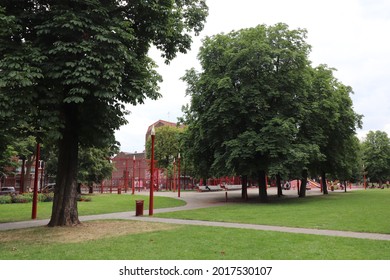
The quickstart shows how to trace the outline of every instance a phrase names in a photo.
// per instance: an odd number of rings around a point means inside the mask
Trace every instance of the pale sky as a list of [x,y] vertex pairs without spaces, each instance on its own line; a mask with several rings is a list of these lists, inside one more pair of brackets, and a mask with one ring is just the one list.
[[260,24],[273,25],[279,22],[286,23],[291,29],[298,28],[305,28],[308,32],[307,42],[312,46],[310,58],[314,67],[320,64],[326,64],[330,67],[336,68],[335,77],[343,83],[352,87],[354,92],[352,96],[355,112],[364,115],[363,122],[363,129],[357,131],[359,137],[363,137],[369,130],[379,130],[386,131],[390,137],[390,76],[389,72],[390,60],[389,32],[390,28],[390,0],[252,0],[206,0],[209,7],[209,14],[205,27],[200,36],[194,38],[191,50],[186,54],[180,54],[169,65],[165,65],[157,51],[152,51],[151,56],[159,65],[158,71],[164,80],[160,85],[160,91],[163,97],[156,101],[148,100],[142,105],[127,107],[132,113],[127,117],[129,124],[122,127],[116,134],[117,141],[121,142],[121,150],[127,152],[142,152],[144,148],[145,134],[148,126],[160,119],[175,122],[182,114],[181,107],[189,102],[189,97],[185,96],[186,84],[180,80],[186,70],[193,67],[200,69],[196,56],[201,45],[202,38],[220,33],[227,33],[233,30],[254,27]]

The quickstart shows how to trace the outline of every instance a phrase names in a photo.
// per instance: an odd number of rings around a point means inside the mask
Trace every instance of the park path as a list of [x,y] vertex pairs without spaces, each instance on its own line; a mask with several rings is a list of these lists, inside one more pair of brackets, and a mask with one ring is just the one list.
[[[205,226],[212,226],[230,228],[239,228],[246,229],[292,233],[306,234],[352,238],[379,240],[385,240],[390,241],[390,234],[368,233],[345,231],[316,229],[276,226],[248,224],[224,222],[219,222],[195,220],[189,220],[165,218],[160,218],[152,216],[148,216],[148,210],[144,210],[144,216],[135,216],[135,211],[83,216],[79,217],[80,221],[87,221],[103,219],[120,219],[164,223]],[[212,207],[216,207],[226,205],[226,200],[229,202],[242,201],[240,191],[235,191],[223,192],[220,191],[216,192],[181,192],[181,199],[187,202],[186,206],[170,208],[155,209],[154,213],[161,213]],[[43,220],[34,220],[6,223],[0,223],[0,230],[7,230],[43,226],[47,225],[49,221],[47,218]],[[156,192],[155,196],[178,197],[177,193],[167,192]],[[284,195],[297,195],[293,189],[289,191],[284,191]],[[319,195],[320,191],[310,191],[308,195]],[[249,195],[254,194],[259,191],[254,189],[249,189]],[[268,193],[272,195],[272,188]]]

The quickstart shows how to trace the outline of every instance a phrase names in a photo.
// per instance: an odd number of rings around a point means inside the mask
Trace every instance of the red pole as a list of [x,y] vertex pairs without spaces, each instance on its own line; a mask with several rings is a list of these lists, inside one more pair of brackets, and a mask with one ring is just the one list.
[[40,183],[40,191],[42,191],[44,178],[44,163],[42,160],[41,165],[41,176],[40,180],[41,178]]
[[135,189],[135,155],[133,155],[133,171],[132,186],[132,195],[134,195]]
[[175,193],[176,189],[176,164],[175,159],[174,157],[173,166],[173,189],[175,190],[173,190]]
[[151,157],[150,178],[150,190],[149,209],[149,216],[152,216],[153,214],[153,210],[154,204],[153,197],[154,187],[153,182],[154,164],[154,148],[155,134],[155,130],[153,125],[151,132],[151,142],[152,140],[151,147]]
[[178,197],[180,197],[180,152],[178,155]]
[[138,163],[139,170],[138,170],[139,172],[138,183],[139,189],[138,187],[138,192],[140,192],[141,186],[141,159],[139,159],[138,161],[139,165]]
[[37,143],[36,148],[36,157],[35,166],[34,185],[33,197],[32,208],[32,219],[36,219],[37,215],[37,207],[38,189],[38,178],[39,174],[38,171],[39,167],[40,149],[40,145],[41,144]]
[[128,158],[124,159],[126,160],[125,165],[126,170],[125,173],[125,193],[127,193],[128,187],[129,172],[128,169]]

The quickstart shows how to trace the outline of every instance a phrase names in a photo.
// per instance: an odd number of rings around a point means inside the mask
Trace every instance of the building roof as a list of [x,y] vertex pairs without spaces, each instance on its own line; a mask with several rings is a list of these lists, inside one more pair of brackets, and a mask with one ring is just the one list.
[[151,130],[153,126],[156,128],[164,126],[171,126],[176,127],[177,125],[177,123],[167,121],[163,120],[159,120],[149,126],[147,130],[146,135],[150,135]]
[[163,120],[159,120],[149,126],[145,135],[145,145],[147,141],[147,140],[150,135],[152,127],[158,128],[164,126],[178,127],[182,128],[186,126],[182,125],[179,125],[176,123]]

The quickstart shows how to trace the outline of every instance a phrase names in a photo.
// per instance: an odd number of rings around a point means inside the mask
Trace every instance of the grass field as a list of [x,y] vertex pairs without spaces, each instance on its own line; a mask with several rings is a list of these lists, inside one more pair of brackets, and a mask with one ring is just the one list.
[[[135,200],[144,200],[144,209],[148,208],[149,196],[133,195],[103,194],[96,194],[87,196],[91,198],[91,202],[79,202],[78,205],[79,215],[88,215],[108,213],[131,211],[135,211]],[[18,203],[16,204],[0,204],[0,225],[5,222],[22,221],[31,219],[32,203]],[[175,207],[185,205],[185,202],[176,199],[156,196],[154,200],[154,208],[160,208]],[[37,219],[43,219],[50,218],[52,207],[52,202],[40,202],[38,204]]]
[[[69,228],[55,228],[41,227],[18,230],[0,231],[0,259],[7,260],[37,259],[54,260],[85,260],[89,259],[118,260],[124,259],[147,260],[256,260],[264,259],[273,260],[390,260],[390,242],[342,237],[333,237],[251,230],[199,226],[173,225],[132,221],[109,220],[85,222],[80,226]],[[268,204],[261,204],[254,200],[244,203],[229,203],[221,207],[154,215],[184,218],[293,226],[319,228],[334,228],[356,231],[389,233],[390,190],[377,190],[357,191],[345,193],[332,193],[327,196],[315,196],[302,199],[289,198],[273,199]],[[102,204],[101,209],[84,209],[80,207],[80,211],[97,211],[108,210],[108,204],[115,204],[126,196],[101,196],[102,202],[94,197],[95,205]],[[98,208],[89,202],[80,203],[80,206]],[[127,207],[128,202],[118,202],[123,207]],[[0,211],[5,208],[0,204]],[[117,211],[114,206],[110,211]],[[131,207],[134,211],[134,200]],[[168,200],[169,207],[172,201]]]
[[[81,260],[93,259],[116,260],[126,259],[143,260],[171,260],[175,259],[184,260],[254,260],[259,259],[282,260],[341,260],[348,259],[353,260],[390,259],[390,241],[380,241],[344,238],[250,230],[195,226],[183,226],[127,221],[97,221],[84,223],[83,226],[69,229],[44,227],[0,232],[0,259],[10,259]],[[114,232],[110,229],[115,228]]]
[[273,197],[269,203],[260,203],[255,199],[251,200],[247,203],[228,203],[224,206],[213,209],[202,209],[156,214],[157,217],[166,217],[173,218],[231,222],[272,225],[298,227],[322,229],[329,229],[350,231],[383,233],[390,234],[390,189],[375,189],[371,190],[361,190],[346,193],[342,192],[329,193],[329,195],[309,196],[305,198],[281,198]]

